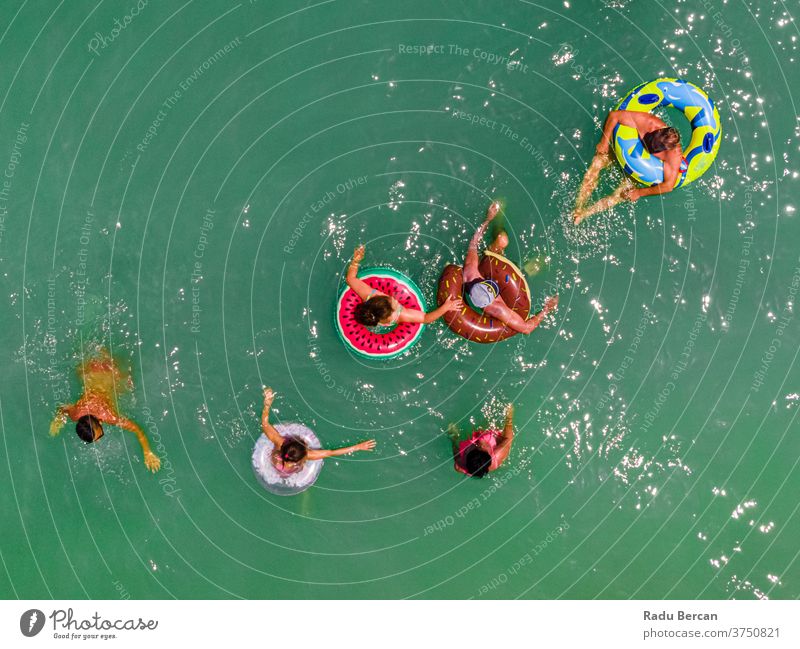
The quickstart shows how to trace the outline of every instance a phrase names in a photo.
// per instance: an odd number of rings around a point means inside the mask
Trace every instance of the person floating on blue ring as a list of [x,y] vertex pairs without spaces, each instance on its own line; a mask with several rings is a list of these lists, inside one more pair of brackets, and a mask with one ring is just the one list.
[[[661,78],[636,87],[622,99],[616,109],[609,113],[593,160],[585,175],[576,200],[573,218],[576,225],[591,215],[611,208],[624,200],[635,202],[640,197],[667,193],[700,177],[710,166],[717,154],[721,141],[721,125],[719,115],[713,102],[698,86],[679,79]],[[598,184],[601,170],[612,163],[610,152],[612,141],[616,158],[627,176],[613,193],[587,206],[592,193]],[[675,108],[683,112],[692,125],[692,136],[686,151],[681,148],[679,132],[651,113],[655,109],[662,106]],[[638,182],[641,186],[635,187],[630,180]]]

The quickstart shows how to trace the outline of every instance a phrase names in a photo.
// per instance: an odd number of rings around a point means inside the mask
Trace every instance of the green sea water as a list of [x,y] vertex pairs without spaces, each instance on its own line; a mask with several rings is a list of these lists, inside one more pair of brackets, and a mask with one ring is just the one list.
[[[798,29],[784,2],[729,1],[457,2],[453,0],[46,3],[8,0],[0,24],[0,298],[0,427],[0,560],[0,596],[11,598],[792,598],[800,597],[800,463],[797,293],[800,287],[797,84]],[[333,328],[333,307],[353,247],[366,243],[365,265],[387,265],[412,277],[432,304],[440,269],[463,258],[468,239],[494,197],[505,199],[510,258],[527,268],[536,306],[557,291],[561,306],[534,334],[487,346],[467,343],[436,322],[409,354],[385,363],[367,361],[347,353]],[[707,90],[723,118],[723,141],[717,161],[701,180],[668,196],[627,203],[576,228],[569,213],[607,112],[628,89],[658,76],[684,77]],[[135,437],[117,428],[89,448],[71,430],[52,440],[47,429],[56,407],[80,395],[74,369],[84,349],[103,344],[132,369],[136,388],[121,409],[144,427],[164,465],[156,476],[145,471]],[[276,389],[275,422],[303,421],[331,448],[375,437],[377,451],[327,461],[314,488],[285,499],[264,492],[251,473],[250,454],[258,436],[262,385]],[[517,438],[507,464],[482,481],[455,473],[446,429],[497,425],[506,402],[516,403]],[[602,189],[620,180],[615,169]]]

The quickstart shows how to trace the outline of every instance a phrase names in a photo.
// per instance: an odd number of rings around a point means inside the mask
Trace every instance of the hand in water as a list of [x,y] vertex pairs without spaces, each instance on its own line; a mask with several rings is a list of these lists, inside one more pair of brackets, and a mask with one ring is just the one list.
[[275,395],[274,391],[269,387],[265,387],[263,391],[264,397],[264,406],[268,408],[272,405]]
[[363,451],[369,451],[374,450],[376,444],[375,440],[368,440],[355,445],[354,450]]
[[144,455],[144,462],[147,469],[154,473],[160,469],[161,463],[159,458],[151,451],[147,451]]
[[60,432],[67,420],[67,416],[64,412],[59,412],[53,420],[50,425],[49,433],[51,437],[56,437]]
[[449,295],[443,304],[448,307],[448,311],[452,311],[461,310],[464,306],[461,298]]
[[637,188],[633,187],[629,187],[624,189],[622,193],[622,198],[632,202],[636,202],[640,197],[639,192],[638,194]]
[[360,262],[364,259],[365,253],[365,246],[361,243],[354,251],[352,260],[355,262]]
[[558,307],[559,299],[558,294],[554,296],[552,296],[545,301],[544,307],[543,307],[545,311],[549,311],[554,310]]
[[515,409],[513,404],[508,404],[506,412],[506,419],[507,421],[513,419],[514,411]]
[[492,203],[487,212],[485,223],[491,222],[497,215],[501,211],[501,206],[500,202],[496,201]]
[[460,438],[461,434],[457,424],[453,423],[448,424],[447,435],[454,444],[456,444]]

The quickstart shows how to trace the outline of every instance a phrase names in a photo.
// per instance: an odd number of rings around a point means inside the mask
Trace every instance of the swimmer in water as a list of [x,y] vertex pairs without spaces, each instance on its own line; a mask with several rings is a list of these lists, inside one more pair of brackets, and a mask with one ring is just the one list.
[[69,419],[76,422],[76,433],[86,443],[97,442],[104,434],[103,423],[121,427],[135,434],[142,448],[146,468],[155,473],[160,467],[160,460],[151,450],[147,436],[136,423],[118,414],[117,395],[134,389],[131,376],[120,369],[108,351],[101,347],[95,355],[83,361],[77,368],[78,379],[83,384],[83,394],[74,404],[59,406],[50,427],[50,435],[56,437]]
[[481,478],[489,472],[497,470],[508,457],[514,438],[513,418],[514,410],[513,403],[507,406],[504,428],[502,432],[495,430],[475,430],[469,440],[458,441],[458,431],[452,426],[449,432],[453,446],[456,471],[475,478]]
[[447,312],[463,308],[461,300],[450,297],[438,308],[428,313],[418,310],[404,307],[393,297],[370,287],[367,283],[357,277],[359,263],[363,260],[366,246],[362,245],[356,248],[346,276],[347,285],[358,294],[362,301],[354,310],[354,319],[359,323],[367,327],[382,326],[390,326],[401,323],[418,323],[429,324],[441,317]]
[[368,440],[352,446],[329,450],[308,448],[302,440],[295,438],[282,436],[269,422],[269,412],[276,394],[268,386],[264,391],[264,402],[262,414],[262,429],[264,434],[272,443],[274,447],[270,459],[275,469],[282,475],[287,476],[300,471],[307,460],[320,460],[325,458],[346,455],[358,451],[373,451],[377,443],[373,440]]
[[[625,200],[634,202],[641,197],[672,192],[683,161],[679,132],[654,115],[646,112],[614,110],[608,114],[600,141],[597,146],[595,155],[584,177],[577,197],[573,217],[576,226],[588,217],[596,213],[607,210]],[[613,132],[617,124],[623,124],[637,129],[639,137],[648,152],[663,162],[663,182],[649,187],[635,187],[627,175],[612,194],[602,198],[591,205],[586,205],[598,183],[601,171],[613,162],[610,151]]]
[[[501,207],[499,202],[493,202],[487,212],[486,218],[476,231],[469,244],[463,268],[463,293],[470,303],[484,313],[502,322],[515,331],[529,335],[541,322],[549,312],[556,309],[558,304],[558,295],[552,296],[547,299],[541,311],[527,320],[511,310],[500,295],[500,289],[497,283],[481,276],[479,268],[480,260],[478,249],[487,227],[500,211]],[[502,255],[509,242],[506,232],[500,232],[488,250]]]

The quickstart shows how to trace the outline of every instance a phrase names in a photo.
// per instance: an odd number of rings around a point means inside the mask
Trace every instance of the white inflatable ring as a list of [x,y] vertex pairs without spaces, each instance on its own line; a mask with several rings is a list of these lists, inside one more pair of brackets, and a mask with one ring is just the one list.
[[[286,496],[298,494],[312,486],[317,479],[323,465],[323,460],[306,460],[302,468],[299,472],[288,475],[282,475],[272,464],[271,455],[275,445],[262,433],[256,442],[252,456],[252,464],[256,477],[263,487],[275,495]],[[302,440],[308,448],[321,449],[321,444],[315,434],[307,427],[298,423],[287,423],[274,426],[283,437],[294,437]]]

